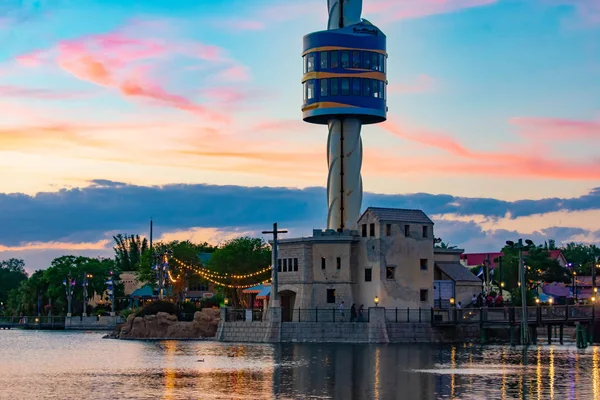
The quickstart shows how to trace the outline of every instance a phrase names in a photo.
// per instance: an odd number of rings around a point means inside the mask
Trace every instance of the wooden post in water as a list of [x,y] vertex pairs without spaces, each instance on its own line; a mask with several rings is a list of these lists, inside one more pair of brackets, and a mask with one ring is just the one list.
[[562,346],[564,344],[563,339],[563,329],[564,325],[562,324],[561,323],[559,330],[559,342]]
[[552,343],[552,325],[548,325],[547,327],[548,343],[550,346]]

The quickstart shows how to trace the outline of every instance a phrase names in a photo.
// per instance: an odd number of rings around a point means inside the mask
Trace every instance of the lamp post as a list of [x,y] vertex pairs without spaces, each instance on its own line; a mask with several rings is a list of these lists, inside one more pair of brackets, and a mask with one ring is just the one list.
[[64,284],[68,303],[68,308],[67,317],[71,317],[72,315],[72,297],[76,283],[76,280],[72,278],[70,272],[67,278],[68,279],[63,280],[63,286]]
[[525,266],[523,260],[523,250],[533,245],[532,241],[527,239],[525,242],[527,244],[523,246],[523,240],[519,239],[517,243],[510,241],[506,241],[506,244],[510,247],[518,250],[519,254],[519,280],[521,291],[522,310],[521,329],[521,343],[524,345],[529,345],[528,318],[527,310],[526,291]]
[[88,280],[89,278],[93,278],[93,275],[85,273],[83,275],[84,279],[82,284],[83,290],[83,311],[82,316],[85,317],[87,316],[87,308],[88,302],[87,304],[88,294]]
[[500,293],[501,297],[504,298],[503,293],[503,289],[504,285],[502,275],[502,261],[503,257],[501,256],[498,257],[499,269]]
[[107,288],[107,292],[109,296],[109,298],[111,302],[111,316],[115,316],[115,305],[114,290],[113,271],[109,271],[109,277],[107,281],[106,282]]

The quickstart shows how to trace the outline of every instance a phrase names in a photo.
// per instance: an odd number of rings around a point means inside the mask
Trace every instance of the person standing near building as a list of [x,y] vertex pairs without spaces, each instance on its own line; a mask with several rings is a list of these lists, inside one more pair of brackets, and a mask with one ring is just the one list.
[[357,318],[357,316],[356,307],[354,303],[353,303],[351,307],[350,314],[350,322],[355,322]]
[[343,300],[340,304],[339,308],[340,314],[340,322],[343,322],[344,320],[344,302]]
[[363,322],[364,320],[363,316],[364,314],[364,305],[361,304],[358,311],[358,322]]

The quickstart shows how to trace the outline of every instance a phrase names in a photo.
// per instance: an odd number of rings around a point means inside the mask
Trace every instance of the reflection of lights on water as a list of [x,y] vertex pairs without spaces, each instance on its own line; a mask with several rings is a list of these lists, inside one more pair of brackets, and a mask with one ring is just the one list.
[[166,341],[165,344],[166,366],[164,372],[165,376],[164,391],[164,397],[162,398],[169,400],[174,399],[174,391],[176,384],[176,369],[172,367],[177,346],[176,341]]
[[592,363],[592,385],[594,400],[598,400],[599,398],[599,382],[598,373],[599,359],[598,348],[594,346],[593,350]]
[[380,379],[379,381],[380,373],[380,349],[378,346],[375,351],[375,366],[374,370],[375,374],[374,395],[374,399],[379,399],[380,394],[379,391]]
[[550,400],[554,400],[554,379],[555,375],[554,364],[554,349],[550,347],[549,358],[549,376],[550,396]]
[[[451,368],[454,369],[456,368],[456,346],[453,345],[451,348]],[[455,374],[451,374],[451,398],[454,398],[455,394]]]
[[537,384],[537,394],[538,400],[541,400],[542,392],[542,372],[541,353],[541,349],[542,348],[538,347],[537,354],[536,378]]

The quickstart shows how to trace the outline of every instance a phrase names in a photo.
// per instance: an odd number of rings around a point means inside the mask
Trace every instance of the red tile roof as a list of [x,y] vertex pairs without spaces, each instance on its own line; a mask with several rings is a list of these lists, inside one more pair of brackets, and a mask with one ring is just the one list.
[[[494,260],[499,257],[505,255],[501,252],[491,252],[489,253],[463,253],[461,256],[461,260],[466,260],[467,266],[471,267],[473,266],[484,265],[485,260],[487,260],[489,255],[490,268],[495,268],[496,264]],[[550,250],[548,253],[552,259],[564,258],[560,250]],[[527,255],[527,251],[522,254]]]

